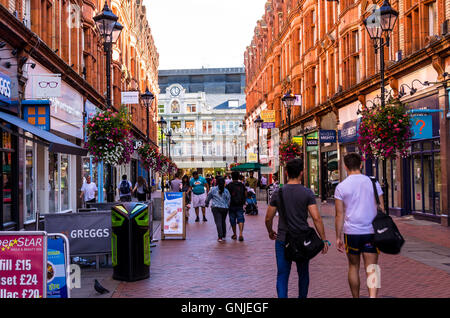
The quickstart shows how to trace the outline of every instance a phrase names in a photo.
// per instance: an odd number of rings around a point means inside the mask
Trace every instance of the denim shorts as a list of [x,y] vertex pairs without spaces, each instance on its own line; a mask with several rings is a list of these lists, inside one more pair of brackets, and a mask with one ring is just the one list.
[[233,227],[234,226],[238,223],[245,223],[244,213],[244,209],[241,207],[230,207],[229,210],[229,215],[230,223]]

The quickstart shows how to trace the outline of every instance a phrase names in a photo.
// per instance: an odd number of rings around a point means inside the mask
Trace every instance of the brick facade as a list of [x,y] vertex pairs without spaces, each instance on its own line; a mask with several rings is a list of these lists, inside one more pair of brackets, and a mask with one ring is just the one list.
[[[1,0],[0,4],[9,10],[19,20],[40,38],[43,42],[53,53],[47,57],[51,61],[58,57],[66,63],[70,72],[74,71],[78,76],[80,86],[89,86],[96,96],[88,95],[84,90],[85,97],[96,102],[98,107],[106,108],[105,94],[106,88],[105,75],[106,61],[102,41],[92,18],[101,11],[104,5],[104,0],[79,0],[75,1],[65,0]],[[158,64],[159,58],[145,13],[146,8],[138,1],[122,1],[114,0],[107,3],[113,12],[119,17],[119,21],[124,27],[119,39],[114,47],[112,73],[112,94],[113,106],[116,110],[120,107],[121,91],[138,90],[143,93],[147,87],[156,97],[159,93],[158,82]],[[128,107],[132,115],[135,133],[144,138],[147,133],[146,110],[143,105],[133,105]],[[156,110],[157,100],[150,111],[150,139],[156,143]]]

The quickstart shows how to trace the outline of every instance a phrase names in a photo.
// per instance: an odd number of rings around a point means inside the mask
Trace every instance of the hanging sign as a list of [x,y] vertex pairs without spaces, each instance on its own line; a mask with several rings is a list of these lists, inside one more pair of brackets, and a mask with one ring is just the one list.
[[46,298],[47,282],[47,241],[46,232],[37,231],[35,232],[0,232],[0,298]]
[[255,153],[248,153],[247,163],[248,162],[257,162],[257,154]]
[[186,236],[186,230],[185,207],[185,201],[184,192],[164,192],[162,195],[162,203],[161,234],[161,238],[164,239],[167,237],[180,237],[185,240]]
[[298,144],[298,145],[302,147],[303,145],[303,136],[294,136],[292,139],[293,142]]
[[275,110],[263,110],[260,115],[262,120],[264,121],[261,126],[261,128],[268,129],[275,128]]
[[302,95],[295,95],[296,99],[293,105],[296,106],[302,106]]
[[428,139],[433,137],[432,134],[433,134],[432,125],[432,116],[430,115],[425,115],[423,116],[417,115],[411,117],[411,129],[414,135],[410,138],[413,139]]

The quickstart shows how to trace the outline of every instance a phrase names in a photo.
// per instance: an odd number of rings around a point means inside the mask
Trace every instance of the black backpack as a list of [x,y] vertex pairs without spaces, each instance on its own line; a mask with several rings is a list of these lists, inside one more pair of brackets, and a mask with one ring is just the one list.
[[313,258],[324,248],[324,242],[319,236],[314,228],[310,227],[306,230],[301,232],[294,232],[289,229],[289,224],[282,194],[282,188],[280,188],[278,193],[279,197],[280,206],[279,208],[280,216],[283,217],[288,228],[286,236],[285,246],[284,251],[286,260],[291,261],[300,262],[304,262]]
[[122,180],[122,182],[121,182],[119,190],[122,195],[126,195],[131,193],[129,184],[127,180]]
[[235,207],[244,205],[246,201],[246,190],[245,185],[239,182],[235,183],[236,182],[230,182],[232,183],[228,184],[227,188],[230,193],[231,199],[230,206],[234,206]]
[[377,203],[377,214],[372,223],[374,230],[374,245],[382,252],[388,254],[399,254],[403,245],[405,241],[398,229],[395,223],[390,216],[383,212],[379,206],[380,203],[376,186],[375,182],[376,182],[375,178],[371,178],[373,185],[375,198]]

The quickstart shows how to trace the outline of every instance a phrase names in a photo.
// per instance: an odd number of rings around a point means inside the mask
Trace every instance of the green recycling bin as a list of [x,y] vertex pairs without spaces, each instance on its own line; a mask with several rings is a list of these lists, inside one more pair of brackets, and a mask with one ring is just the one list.
[[145,279],[150,276],[150,251],[151,235],[150,230],[151,216],[147,205],[140,202],[127,202],[113,206],[111,211],[112,229],[111,239],[112,251],[113,279],[130,282]]

